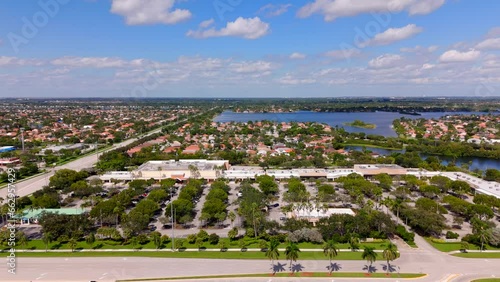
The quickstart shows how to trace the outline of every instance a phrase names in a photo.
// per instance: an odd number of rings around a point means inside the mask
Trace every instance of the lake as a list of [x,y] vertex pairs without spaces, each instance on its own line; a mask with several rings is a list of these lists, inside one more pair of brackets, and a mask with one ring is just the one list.
[[[500,170],[500,160],[472,157],[460,157],[455,159],[455,164],[459,167],[464,163],[470,165],[469,170],[480,169],[478,170],[495,169]],[[393,153],[401,153],[405,150],[391,150],[380,148],[375,148],[367,147],[365,149],[381,155],[389,155]],[[441,164],[446,165],[450,162],[452,162],[453,158],[445,156],[436,156],[441,160]],[[360,146],[346,146],[346,150],[356,150],[360,151],[364,148]],[[428,157],[428,155],[424,154],[419,155],[424,159]]]
[[[242,122],[266,120],[280,122],[312,122],[325,123],[333,127],[337,126],[342,127],[349,132],[363,132],[367,134],[383,135],[389,137],[398,137],[392,127],[393,120],[403,117],[412,119],[425,118],[438,118],[446,115],[467,114],[484,114],[486,113],[468,112],[431,112],[421,113],[421,116],[405,115],[393,112],[351,112],[347,113],[341,112],[328,112],[330,113],[319,112],[301,111],[289,113],[237,113],[230,111],[225,111],[215,118],[214,121],[219,122]],[[352,122],[358,120],[377,125],[376,129],[369,129],[353,127],[344,125],[344,123]]]

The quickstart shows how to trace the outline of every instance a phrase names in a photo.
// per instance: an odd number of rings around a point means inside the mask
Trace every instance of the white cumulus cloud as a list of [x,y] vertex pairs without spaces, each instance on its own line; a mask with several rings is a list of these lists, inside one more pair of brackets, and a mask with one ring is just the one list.
[[290,7],[292,7],[292,4],[272,4],[270,3],[260,8],[258,12],[260,14],[264,14],[269,17],[279,16],[287,12]]
[[24,59],[16,57],[0,56],[0,67],[7,66],[17,66],[21,67],[26,66],[40,66],[44,64],[44,61],[37,59]]
[[500,50],[500,37],[496,38],[489,38],[477,44],[475,48],[479,49],[490,50]]
[[125,20],[128,25],[137,25],[160,24],[175,24],[190,19],[192,15],[190,11],[185,9],[172,9],[176,1],[174,0],[112,0],[111,12],[125,17]]
[[360,47],[373,46],[382,45],[386,45],[391,44],[395,42],[404,40],[412,37],[422,32],[423,30],[422,28],[417,26],[414,24],[410,24],[400,28],[390,28],[383,32],[375,35],[374,37],[366,42],[362,43]]
[[306,58],[306,55],[301,53],[295,52],[293,53],[288,57],[291,59],[302,59]]
[[323,15],[326,21],[332,21],[341,17],[349,17],[367,13],[398,13],[406,10],[411,15],[420,15],[430,13],[442,6],[445,2],[445,0],[315,0],[300,8],[297,15],[302,18],[308,17],[314,14],[319,14]]
[[202,28],[207,28],[213,24],[215,23],[213,22],[215,22],[213,18],[212,18],[208,20],[206,20],[204,21],[199,24],[199,27]]
[[349,59],[354,57],[358,57],[360,56],[362,52],[358,49],[354,48],[349,48],[351,49],[345,48],[347,49],[343,49],[333,50],[329,51],[324,54],[327,58],[328,57],[340,60],[341,59]]
[[271,62],[263,61],[254,61],[250,62],[242,61],[244,62],[233,63],[229,66],[230,70],[231,70],[237,73],[246,73],[244,74],[252,73],[267,72],[273,69],[273,65]]
[[465,52],[461,52],[456,50],[451,50],[447,51],[440,56],[439,61],[445,63],[464,62],[468,62],[476,60],[480,56],[481,52],[473,49]]
[[[118,68],[127,66],[130,63],[120,58],[104,57],[62,57],[52,60],[51,63],[52,65],[79,68]],[[138,64],[140,61],[134,61],[133,64]]]
[[390,68],[398,66],[398,65],[403,59],[403,57],[399,55],[395,54],[385,54],[380,56],[369,61],[368,64],[370,68],[379,69]]
[[226,26],[222,29],[218,30],[214,28],[206,29],[205,30],[201,29],[196,31],[191,30],[187,32],[187,36],[198,38],[221,37],[229,36],[240,37],[248,39],[256,39],[264,36],[269,33],[270,28],[269,24],[262,21],[259,17],[251,18],[247,18],[239,17],[233,22],[228,22]]

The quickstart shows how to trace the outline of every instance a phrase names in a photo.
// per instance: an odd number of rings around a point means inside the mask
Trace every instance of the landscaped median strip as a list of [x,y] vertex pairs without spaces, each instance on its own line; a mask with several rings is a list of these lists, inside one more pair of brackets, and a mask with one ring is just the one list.
[[459,253],[451,254],[454,256],[464,258],[475,258],[494,259],[500,259],[500,252],[498,251],[494,251],[486,252],[488,251],[478,252],[480,251],[474,252],[469,251],[466,253]]
[[426,274],[404,273],[395,274],[377,273],[348,272],[336,272],[331,274],[327,272],[300,272],[296,273],[284,272],[273,274],[268,273],[258,274],[243,274],[221,275],[193,276],[178,277],[156,278],[139,279],[117,280],[117,282],[128,282],[153,281],[176,280],[192,280],[196,279],[239,278],[266,277],[288,278],[290,277],[305,278],[309,277],[320,278],[368,278],[420,278],[426,276]]
[[[155,249],[145,248],[136,250],[132,249],[92,249],[94,250],[86,249],[77,249],[74,251],[75,253],[80,252],[137,252],[174,252],[170,249]],[[254,248],[248,249],[234,248],[222,250],[213,248],[199,249],[188,248],[186,249],[176,250],[175,252],[179,253],[186,252],[222,252],[220,253],[229,252],[259,252],[264,253],[261,249]],[[71,250],[67,249],[41,250],[33,250],[19,249],[18,252],[30,253],[33,252],[43,253],[58,252],[71,252]],[[301,252],[319,252],[323,253],[324,249],[316,249],[301,249]],[[338,252],[361,253],[363,251],[358,251],[354,252],[348,249],[338,249]],[[286,248],[279,248],[279,252],[284,252]],[[383,250],[373,250],[378,253],[383,253]],[[0,253],[8,250],[8,249],[0,251]]]
[[[238,251],[225,252],[217,251],[181,251],[177,252],[165,251],[136,251],[126,250],[118,251],[112,250],[88,251],[80,251],[78,250],[74,252],[58,250],[56,251],[43,252],[23,251],[17,251],[16,253],[18,257],[146,257],[169,258],[180,258],[219,259],[238,259],[261,260],[266,259],[265,253],[260,251],[248,251],[244,252]],[[362,252],[339,252],[335,259],[339,260],[362,260]],[[312,252],[301,252],[300,259],[307,260],[327,260],[322,251],[316,251]]]

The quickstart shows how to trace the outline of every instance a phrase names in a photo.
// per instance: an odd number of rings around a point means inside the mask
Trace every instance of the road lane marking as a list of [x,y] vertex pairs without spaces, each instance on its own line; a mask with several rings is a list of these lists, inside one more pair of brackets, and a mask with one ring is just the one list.
[[449,275],[442,281],[447,282],[452,281],[454,279],[462,275],[460,274],[451,274]]

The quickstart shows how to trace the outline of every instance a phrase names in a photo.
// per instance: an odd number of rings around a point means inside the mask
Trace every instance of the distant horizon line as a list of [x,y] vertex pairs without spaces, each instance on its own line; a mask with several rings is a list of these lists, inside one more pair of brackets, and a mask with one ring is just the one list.
[[65,97],[47,96],[45,97],[0,97],[0,100],[87,100],[91,99],[110,100],[157,100],[159,99],[182,100],[252,100],[291,99],[354,99],[368,99],[372,98],[383,99],[392,99],[396,100],[401,99],[413,99],[417,98],[422,99],[438,99],[442,100],[449,99],[467,99],[471,98],[478,99],[500,99],[500,96],[403,96],[349,96],[327,97],[323,96],[307,97],[137,97],[112,97],[114,96],[106,97]]

